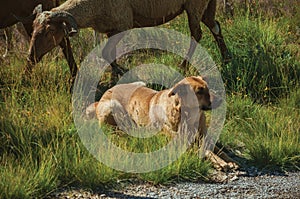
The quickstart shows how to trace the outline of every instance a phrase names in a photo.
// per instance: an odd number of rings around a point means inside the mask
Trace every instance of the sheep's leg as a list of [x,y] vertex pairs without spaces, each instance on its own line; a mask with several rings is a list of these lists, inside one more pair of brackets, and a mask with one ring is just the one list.
[[98,32],[94,30],[93,33],[94,42],[93,47],[96,47],[100,42],[100,36]]
[[[28,56],[27,59],[27,63],[25,71],[25,75],[26,73],[28,77],[31,74],[32,70],[33,66],[34,68],[34,64],[29,58]],[[32,24],[25,23],[25,25],[23,22],[23,25],[29,37],[30,40],[32,38],[32,34],[33,30]]]
[[105,35],[94,30],[93,32],[94,42],[93,46],[95,47],[101,43],[105,38]]
[[33,28],[32,26],[32,23],[28,23],[30,24],[25,23],[25,25],[23,22],[23,26],[26,31],[26,32],[29,37],[29,41],[32,36]]
[[221,31],[220,23],[219,22],[215,20],[216,5],[216,1],[214,0],[209,2],[207,9],[206,9],[202,18],[202,22],[209,28],[213,35],[216,41],[221,52],[222,58],[223,58],[223,62],[226,64],[231,60],[231,56],[226,45],[222,34]]
[[118,75],[123,75],[125,71],[124,70],[123,68],[116,63],[116,46],[119,42],[124,36],[125,33],[113,32],[112,32],[108,34],[108,41],[103,49],[102,54],[103,58],[111,64],[113,77],[118,77]]
[[72,51],[70,42],[68,38],[66,36],[61,42],[60,44],[59,44],[63,51],[63,53],[65,57],[67,60],[70,70],[72,78],[71,81],[71,83],[72,85],[76,77],[77,71],[77,67]]
[[12,36],[12,28],[5,28],[4,31],[6,46],[5,53],[3,55],[4,58],[7,57],[8,53],[9,52],[11,48]]
[[189,26],[189,27],[191,34],[192,38],[190,42],[190,47],[186,56],[184,60],[181,65],[181,67],[183,67],[186,71],[187,67],[188,61],[192,56],[195,50],[197,43],[201,40],[202,36],[202,31],[200,25],[200,21],[196,15],[194,13],[187,11]]
[[218,21],[215,21],[215,24],[213,28],[209,27],[217,43],[221,53],[222,57],[224,63],[227,64],[231,61],[232,58],[226,45],[223,37],[221,33],[221,30],[220,25]]

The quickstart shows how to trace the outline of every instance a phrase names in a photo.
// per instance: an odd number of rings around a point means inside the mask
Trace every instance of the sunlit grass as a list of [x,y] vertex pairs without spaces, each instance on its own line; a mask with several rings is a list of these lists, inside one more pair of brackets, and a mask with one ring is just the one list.
[[[293,94],[288,98],[281,101],[277,107],[267,107],[253,103],[252,101],[247,98],[243,99],[239,97],[232,97],[226,102],[229,104],[228,117],[228,122],[225,126],[221,139],[224,143],[228,143],[233,148],[244,151],[245,155],[248,156],[254,165],[264,168],[277,168],[285,169],[289,168],[299,169],[300,163],[300,158],[299,154],[300,148],[300,134],[299,119],[300,109],[292,102],[295,98],[295,94]],[[298,99],[300,93],[298,92]]]
[[[156,184],[183,181],[193,181],[206,180],[211,168],[208,162],[200,160],[194,149],[182,155],[177,161],[160,170],[143,174],[129,174],[112,169],[101,163],[87,151],[80,139],[73,121],[73,111],[69,80],[70,76],[67,64],[60,50],[56,49],[48,55],[34,68],[31,76],[25,76],[24,69],[26,64],[24,51],[19,53],[13,52],[7,59],[0,61],[0,188],[0,198],[39,198],[44,197],[60,187],[67,186],[78,186],[92,188],[106,187],[114,184],[119,180],[135,178]],[[241,154],[249,163],[262,168],[274,168],[299,170],[299,161],[300,142],[299,131],[300,105],[299,84],[300,70],[299,47],[295,26],[289,24],[291,19],[295,24],[295,19],[280,17],[276,18],[263,15],[252,16],[248,13],[237,13],[234,19],[220,18],[225,39],[233,55],[233,62],[226,66],[222,66],[219,52],[208,29],[202,23],[203,35],[201,43],[213,57],[221,72],[227,90],[227,118],[220,142],[234,151],[239,150]],[[111,141],[130,151],[139,152],[156,150],[167,143],[170,138],[161,134],[146,141],[133,138],[120,131],[108,126],[105,130]],[[182,72],[178,67],[181,61],[180,57],[165,53],[150,50],[135,53],[119,60],[121,64],[129,68],[148,63],[163,64]],[[79,35],[71,39],[77,63],[83,60],[86,55],[93,49],[93,40],[91,30],[81,30]],[[189,31],[186,16],[183,15],[174,21],[163,26],[176,30],[188,35]]]

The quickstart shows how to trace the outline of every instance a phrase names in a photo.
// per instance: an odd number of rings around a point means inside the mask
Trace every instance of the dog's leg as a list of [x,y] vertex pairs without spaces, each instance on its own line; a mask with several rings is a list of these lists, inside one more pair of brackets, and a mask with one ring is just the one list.
[[204,151],[204,157],[211,161],[214,167],[219,170],[223,170],[225,171],[238,169],[239,168],[238,164],[223,151],[216,146],[214,147],[214,151],[208,150],[207,150],[205,141],[200,142],[202,141],[199,140],[204,140],[207,135],[206,119],[204,114],[202,114],[201,118],[200,116],[199,126],[198,130],[199,132],[197,136],[196,142],[200,149],[203,154]]
[[234,160],[227,155],[224,151],[217,146],[215,146],[214,149],[214,153],[216,154],[227,163],[231,170],[232,169],[234,170],[239,168],[239,164]]
[[111,100],[106,100],[108,101],[100,101],[97,106],[96,109],[96,113],[98,121],[99,119],[99,124],[102,125],[106,123],[108,124],[115,125],[116,123],[113,116],[113,104]]
[[208,149],[205,153],[205,158],[209,160],[213,165],[214,168],[218,170],[222,170],[227,171],[231,169],[227,162],[226,162],[221,158],[217,155],[211,151],[209,150]]

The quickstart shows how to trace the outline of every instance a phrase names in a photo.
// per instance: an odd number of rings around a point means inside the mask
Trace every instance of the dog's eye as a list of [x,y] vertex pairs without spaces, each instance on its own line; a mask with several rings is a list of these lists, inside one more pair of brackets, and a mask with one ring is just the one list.
[[203,94],[204,92],[204,88],[202,87],[200,87],[197,93],[199,94]]

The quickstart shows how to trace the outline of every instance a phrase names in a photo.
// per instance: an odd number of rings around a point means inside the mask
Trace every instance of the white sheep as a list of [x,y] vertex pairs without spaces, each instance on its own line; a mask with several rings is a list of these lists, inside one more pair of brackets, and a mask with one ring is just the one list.
[[[222,35],[219,23],[215,20],[216,4],[216,0],[108,0],[69,0],[58,7],[54,8],[50,11],[45,11],[37,15],[33,25],[34,30],[30,45],[28,61],[34,64],[40,60],[42,56],[58,45],[66,37],[74,35],[81,28],[86,28],[90,27],[101,33],[106,33],[108,37],[115,35],[129,29],[143,27],[156,26],[167,22],[173,19],[177,16],[186,11],[188,18],[190,32],[192,36],[198,43],[202,36],[200,25],[201,21],[210,29],[218,44],[224,61],[227,62],[230,58],[229,54]],[[109,40],[103,51],[103,56],[107,61],[111,62],[114,70],[113,72],[121,73],[115,61],[115,48],[121,37],[117,39]],[[191,57],[195,49],[195,45],[191,45],[186,57]],[[75,77],[77,69],[75,66],[71,69],[73,78]],[[186,66],[186,60],[182,63]]]

